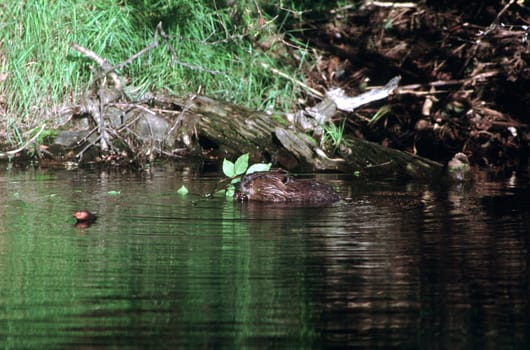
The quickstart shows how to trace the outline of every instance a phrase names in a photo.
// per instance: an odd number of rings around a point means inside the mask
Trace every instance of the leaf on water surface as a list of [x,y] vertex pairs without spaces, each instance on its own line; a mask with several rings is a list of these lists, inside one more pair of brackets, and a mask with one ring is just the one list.
[[185,195],[189,193],[188,188],[187,190],[186,186],[182,185],[177,191],[180,195]]

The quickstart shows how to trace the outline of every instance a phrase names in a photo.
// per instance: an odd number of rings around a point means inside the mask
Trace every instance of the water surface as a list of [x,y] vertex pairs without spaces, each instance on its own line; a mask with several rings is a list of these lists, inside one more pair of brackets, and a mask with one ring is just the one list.
[[[267,204],[235,203],[222,197],[206,200],[199,195],[210,191],[220,175],[167,165],[145,173],[44,170],[0,170],[0,347],[5,348],[204,348],[406,348],[528,348],[530,344],[529,263],[530,196],[527,174],[496,178],[483,177],[468,185],[428,184],[364,180],[336,175],[320,175],[319,179],[334,186],[347,200],[323,208],[301,208]],[[85,229],[75,227],[72,212],[85,207],[100,214],[97,223]],[[192,192],[185,197],[176,193],[182,184]]]

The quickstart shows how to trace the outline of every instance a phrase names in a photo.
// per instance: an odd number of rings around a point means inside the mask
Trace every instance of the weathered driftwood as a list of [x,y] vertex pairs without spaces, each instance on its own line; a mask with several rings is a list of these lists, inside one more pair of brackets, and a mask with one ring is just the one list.
[[428,178],[442,174],[442,164],[360,139],[347,139],[348,147],[342,146],[335,157],[330,157],[319,147],[318,142],[309,135],[290,124],[286,116],[279,114],[269,114],[250,110],[202,96],[195,96],[190,104],[190,99],[169,98],[165,96],[164,103],[170,102],[187,108],[186,114],[193,116],[197,123],[195,128],[200,138],[208,140],[218,146],[224,157],[235,158],[242,153],[250,152],[252,161],[273,160],[279,166],[289,170],[359,172],[366,175],[389,176],[399,176],[417,178]]

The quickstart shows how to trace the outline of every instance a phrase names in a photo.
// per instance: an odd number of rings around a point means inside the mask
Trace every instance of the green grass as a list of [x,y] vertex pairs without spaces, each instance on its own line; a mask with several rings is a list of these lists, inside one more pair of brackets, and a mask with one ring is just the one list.
[[330,122],[329,124],[323,125],[324,132],[321,141],[321,145],[325,150],[330,151],[334,153],[339,149],[340,145],[345,142],[344,137],[344,132],[346,121],[346,119],[343,119],[339,126],[335,124]]
[[265,15],[264,19],[270,23],[263,28],[259,26],[262,1],[235,1],[235,7],[223,8],[211,1],[181,0],[150,1],[86,0],[28,1],[6,0],[0,7],[0,78],[0,104],[0,125],[6,128],[9,142],[21,142],[20,132],[37,126],[43,122],[53,126],[55,122],[55,111],[62,106],[74,104],[94,79],[93,62],[69,47],[74,42],[95,52],[115,65],[125,60],[152,42],[156,24],[161,21],[180,62],[186,65],[172,63],[166,43],[159,38],[160,45],[118,72],[121,77],[127,79],[129,85],[140,87],[142,92],[160,90],[179,95],[195,92],[200,88],[205,95],[255,109],[294,110],[296,98],[301,92],[300,87],[264,68],[262,62],[278,69],[299,80],[303,80],[301,69],[308,56],[302,44],[299,49],[303,62],[296,66],[277,53],[282,51],[281,41],[272,46],[269,52],[257,49],[257,41],[281,32],[281,26],[289,15],[277,10],[275,21]]

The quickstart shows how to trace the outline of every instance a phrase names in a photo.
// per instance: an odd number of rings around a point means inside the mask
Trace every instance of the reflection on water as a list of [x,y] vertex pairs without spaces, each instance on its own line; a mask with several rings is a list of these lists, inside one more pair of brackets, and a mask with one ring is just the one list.
[[[218,178],[213,174],[201,174],[191,169],[177,170],[168,167],[154,169],[152,174],[124,174],[54,171],[0,172],[0,322],[0,344],[4,348],[107,348],[120,346],[132,348],[353,348],[527,348],[530,344],[529,275],[529,251],[530,199],[527,178],[521,176],[504,180],[477,179],[476,183],[456,186],[379,182],[364,183],[357,179],[323,176],[320,180],[332,184],[348,199],[323,208],[306,208],[254,203],[236,203],[220,198],[207,200],[196,194],[209,192]],[[85,207],[100,214],[97,223],[85,229],[74,228],[72,212]],[[180,196],[175,192],[183,183],[196,195]]]

